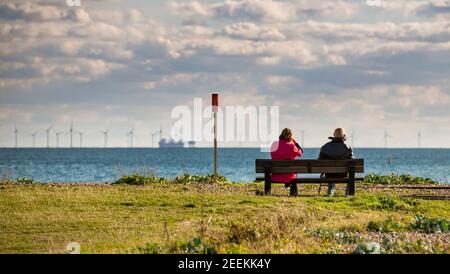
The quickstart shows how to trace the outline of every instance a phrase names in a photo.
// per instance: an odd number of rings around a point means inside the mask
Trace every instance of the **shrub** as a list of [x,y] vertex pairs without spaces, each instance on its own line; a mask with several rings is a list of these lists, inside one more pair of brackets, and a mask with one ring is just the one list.
[[399,223],[395,222],[392,218],[389,218],[381,222],[371,221],[368,223],[367,228],[368,231],[379,232],[387,233],[397,231],[401,229],[402,227]]
[[410,227],[412,230],[427,233],[448,233],[449,231],[449,225],[450,221],[438,218],[430,218],[420,215],[416,215],[415,217],[415,221]]
[[[184,175],[177,176],[174,180],[175,183],[184,184],[203,183],[209,183],[214,182],[214,176],[210,174],[203,176],[198,175],[182,174]],[[224,176],[218,175],[217,179],[219,183],[220,182],[227,182],[227,180]]]
[[37,183],[34,179],[28,178],[18,178],[16,181],[16,183],[23,184],[32,184]]
[[149,175],[131,174],[133,175],[129,175],[122,177],[115,182],[114,183],[114,184],[133,185],[146,185],[164,183],[166,182],[166,179],[160,177],[152,176],[154,175]]
[[404,201],[399,199],[395,199],[391,197],[385,196],[381,196],[379,197],[378,198],[378,202],[375,206],[376,209],[383,210],[394,210],[392,211],[401,210],[411,210],[414,206],[404,202]]
[[413,185],[438,184],[438,182],[433,180],[429,178],[418,177],[405,174],[397,175],[399,174],[379,175],[373,174],[369,174],[365,176],[364,181],[366,183],[374,184],[393,185],[400,185],[404,184]]

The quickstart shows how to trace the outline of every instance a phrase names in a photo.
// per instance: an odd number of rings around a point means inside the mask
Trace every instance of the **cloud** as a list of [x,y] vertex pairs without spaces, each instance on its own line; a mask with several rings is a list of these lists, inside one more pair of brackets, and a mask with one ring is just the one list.
[[268,22],[279,21],[292,21],[292,20],[323,16],[334,17],[348,17],[354,15],[358,9],[357,5],[347,1],[337,1],[327,2],[307,1],[285,2],[270,0],[229,0],[219,3],[205,3],[196,1],[182,2],[170,2],[170,8],[174,14],[185,17],[191,17],[200,16],[205,17],[228,18],[242,20],[264,21]]
[[446,0],[439,0],[437,1],[431,1],[422,5],[418,7],[417,6],[416,13],[417,13],[424,16],[433,16],[442,17],[446,19],[448,19],[450,15],[450,1]]
[[223,34],[231,37],[243,39],[258,40],[270,40],[268,41],[284,40],[285,36],[277,29],[272,27],[264,27],[258,26],[252,23],[244,22],[240,22],[242,23],[237,23],[230,25],[225,26],[223,30]]
[[[400,128],[412,128],[417,123],[439,125],[448,121],[450,105],[448,85],[450,44],[450,23],[439,16],[425,17],[415,12],[404,14],[398,1],[392,1],[375,9],[355,1],[326,1],[223,0],[219,1],[187,1],[171,2],[162,20],[148,18],[145,11],[125,1],[114,7],[100,2],[72,10],[59,2],[0,1],[0,115],[15,107],[30,115],[20,116],[24,125],[43,124],[46,106],[57,116],[66,121],[68,116],[77,116],[76,106],[91,106],[80,108],[80,112],[90,113],[101,121],[107,121],[121,125],[155,123],[170,116],[170,107],[191,100],[195,96],[204,96],[212,91],[219,91],[228,102],[235,104],[252,103],[281,106],[283,124],[294,127],[309,127],[319,134],[329,134],[327,129],[341,123],[370,132],[368,125],[382,126],[391,122]],[[424,1],[412,1],[406,8],[414,11],[426,6]],[[70,111],[55,107],[65,105]],[[405,16],[392,19],[392,14]],[[2,121],[8,124],[9,114]],[[39,123],[31,118],[40,117]],[[152,113],[145,114],[151,107]]]
[[69,20],[73,21],[82,22],[89,22],[90,20],[89,14],[83,9],[64,9],[60,8],[60,5],[48,4],[40,4],[27,1],[23,3],[0,3],[0,19],[5,21],[18,20],[41,21]]

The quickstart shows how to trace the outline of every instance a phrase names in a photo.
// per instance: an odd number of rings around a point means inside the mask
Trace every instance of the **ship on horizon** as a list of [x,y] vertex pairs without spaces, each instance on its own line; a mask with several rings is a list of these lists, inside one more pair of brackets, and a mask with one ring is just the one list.
[[[159,148],[185,148],[185,142],[181,140],[180,141],[176,141],[173,139],[168,139],[164,138],[159,140]],[[189,141],[187,147],[191,148],[195,147],[195,141]]]

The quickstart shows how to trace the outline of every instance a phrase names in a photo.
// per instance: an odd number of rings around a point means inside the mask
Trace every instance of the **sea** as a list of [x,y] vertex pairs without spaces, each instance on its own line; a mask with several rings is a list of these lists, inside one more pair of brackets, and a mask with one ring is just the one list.
[[[31,178],[38,182],[79,183],[93,182],[98,183],[113,182],[122,176],[137,173],[146,174],[151,173],[157,176],[172,178],[185,173],[200,175],[213,174],[213,148],[46,148],[0,148],[0,177],[14,179],[23,178]],[[365,162],[365,174],[373,173],[384,175],[392,173],[399,174],[409,174],[433,179],[442,183],[449,183],[450,177],[450,149],[394,149],[354,148],[355,158],[363,158]],[[219,148],[218,153],[218,172],[233,182],[252,182],[257,176],[255,172],[255,159],[271,158],[269,153],[262,152],[257,148]],[[316,159],[320,148],[306,148],[302,159]]]

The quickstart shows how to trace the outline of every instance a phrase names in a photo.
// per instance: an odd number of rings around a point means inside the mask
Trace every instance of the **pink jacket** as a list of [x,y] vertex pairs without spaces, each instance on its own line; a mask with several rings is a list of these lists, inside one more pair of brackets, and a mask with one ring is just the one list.
[[[280,140],[274,142],[271,147],[271,158],[274,160],[294,160],[297,156],[300,157],[302,156],[302,151],[297,148],[293,142],[289,142],[285,140]],[[290,173],[286,174],[272,174],[272,182],[281,183],[288,183],[292,180],[296,178],[296,173]]]

